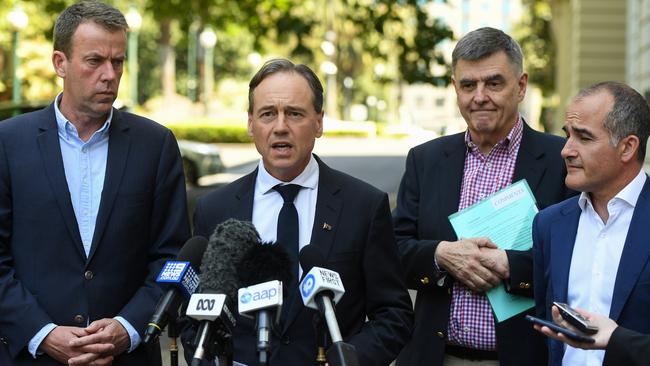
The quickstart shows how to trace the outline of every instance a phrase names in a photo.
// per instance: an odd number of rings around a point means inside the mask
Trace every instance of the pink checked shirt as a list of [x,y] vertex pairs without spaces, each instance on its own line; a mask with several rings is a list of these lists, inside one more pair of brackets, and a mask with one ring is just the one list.
[[[465,135],[465,141],[467,149],[458,211],[462,210],[512,183],[512,179],[517,155],[521,142],[523,127],[523,120],[519,116],[517,122],[505,139],[497,143],[487,155],[483,155],[476,145],[472,141],[468,130]],[[491,309],[485,293],[476,293],[459,282],[455,282],[453,286],[448,327],[448,343],[474,349],[487,350],[496,350],[495,324]]]

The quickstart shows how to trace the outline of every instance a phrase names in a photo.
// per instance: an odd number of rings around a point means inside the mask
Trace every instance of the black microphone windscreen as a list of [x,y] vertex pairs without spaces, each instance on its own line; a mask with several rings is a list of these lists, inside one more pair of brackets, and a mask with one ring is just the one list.
[[194,270],[198,271],[200,266],[202,262],[202,258],[206,250],[208,244],[208,240],[204,237],[200,236],[194,236],[187,241],[180,250],[176,259],[178,261],[189,261],[191,266]]
[[300,250],[299,257],[299,261],[304,274],[309,271],[315,266],[324,267],[325,261],[325,257],[321,249],[315,245],[309,244],[304,247]]
[[291,277],[291,261],[285,248],[280,245],[272,243],[263,243],[254,247],[246,253],[243,257],[237,272],[238,274],[241,287],[245,287],[269,281],[278,280],[286,283],[290,281]]
[[218,225],[215,229],[209,240],[208,245],[202,260],[200,280],[202,292],[206,291],[225,294],[233,302],[236,298],[239,286],[237,272],[237,268],[241,262],[241,258],[253,247],[259,245],[260,239],[259,235],[251,222],[245,222],[233,219],[230,219]]

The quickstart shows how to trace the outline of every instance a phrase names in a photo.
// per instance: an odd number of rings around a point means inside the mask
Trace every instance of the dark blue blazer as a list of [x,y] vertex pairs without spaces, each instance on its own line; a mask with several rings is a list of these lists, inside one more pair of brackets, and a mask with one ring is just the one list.
[[[397,361],[398,366],[442,365],[447,334],[453,280],[450,275],[442,285],[437,284],[434,266],[434,253],[440,241],[453,241],[458,240],[448,218],[451,213],[457,213],[467,148],[464,142],[464,132],[431,140],[410,150],[406,160],[406,169],[400,185],[396,208],[393,213],[396,236],[408,287],[418,291],[415,306],[415,328],[412,340],[402,352]],[[565,199],[575,193],[564,186],[566,170],[560,154],[565,140],[559,137],[538,132],[524,124],[523,136],[515,165],[513,182],[526,178],[540,209]],[[534,353],[546,354],[542,337],[534,331],[522,314],[496,324],[497,349],[501,366],[535,365],[532,360],[541,360]],[[532,250],[524,251],[507,251],[510,269],[510,277],[508,284],[512,293],[532,297]],[[543,359],[536,364],[544,364]]]
[[[541,317],[551,319],[550,310],[553,301],[567,302],[568,278],[581,210],[578,205],[578,196],[542,210],[536,217],[533,226],[535,295],[537,315]],[[650,317],[648,313],[650,305],[650,240],[647,232],[650,221],[650,178],[643,187],[633,214],[618,268],[609,317],[625,328],[642,333],[650,334]],[[564,350],[562,342],[549,340],[549,365],[561,365]]]
[[[0,342],[0,365],[56,365],[46,354],[34,359],[27,352],[28,341],[47,323],[69,326],[82,326],[97,319],[123,316],[141,335],[162,291],[154,281],[165,260],[175,257],[180,246],[189,236],[184,180],[180,155],[175,139],[169,130],[145,118],[114,110],[111,125],[105,178],[92,245],[88,257],[84,252],[66,181],[57,131],[54,106],[13,118],[0,124]],[[123,354],[115,359],[114,365],[154,365],[160,363],[160,352],[157,346],[148,348],[141,346],[129,354]]]
[[[387,195],[368,184],[350,176],[332,169],[317,158],[319,166],[319,183],[314,223],[310,244],[320,247],[326,255],[326,262],[324,266],[339,273],[345,288],[345,294],[336,306],[336,314],[344,340],[356,346],[360,364],[366,366],[386,366],[393,360],[410,337],[412,326],[412,305],[402,277],[402,272],[393,235]],[[314,365],[316,356],[316,345],[312,321],[315,311],[304,307],[300,296],[296,296],[285,306],[290,306],[289,315],[272,334],[272,348],[270,365]],[[198,202],[194,215],[195,235],[211,236],[216,225],[230,218],[251,221],[252,215],[255,180],[257,174],[256,170],[236,181],[209,194]],[[257,365],[256,352],[256,336],[253,322],[239,316],[234,336],[235,344],[235,360],[251,366]],[[191,331],[185,339],[191,338]]]

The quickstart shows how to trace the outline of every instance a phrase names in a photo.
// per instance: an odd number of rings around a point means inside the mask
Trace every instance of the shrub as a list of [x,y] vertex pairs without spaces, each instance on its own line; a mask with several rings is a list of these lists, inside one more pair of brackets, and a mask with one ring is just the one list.
[[246,125],[228,125],[201,123],[183,123],[181,124],[167,124],[166,126],[171,129],[177,139],[188,140],[207,143],[248,143],[252,141],[248,134]]

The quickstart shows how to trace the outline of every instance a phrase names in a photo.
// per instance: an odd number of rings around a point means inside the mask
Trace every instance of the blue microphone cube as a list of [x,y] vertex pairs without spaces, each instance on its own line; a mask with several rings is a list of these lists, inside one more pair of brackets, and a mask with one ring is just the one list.
[[155,282],[162,283],[168,283],[174,286],[180,287],[185,297],[188,298],[195,292],[198,287],[200,281],[198,275],[191,266],[189,261],[166,261]]

